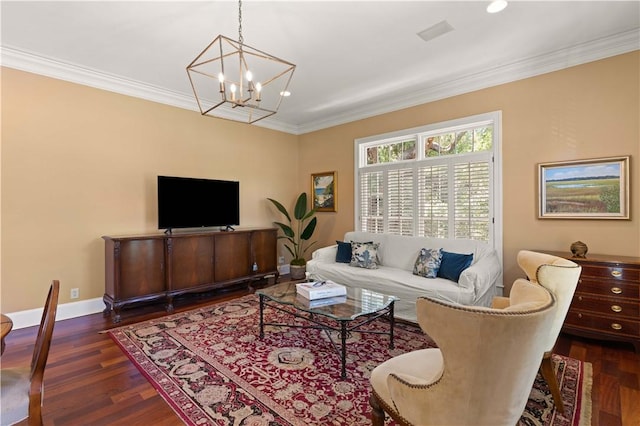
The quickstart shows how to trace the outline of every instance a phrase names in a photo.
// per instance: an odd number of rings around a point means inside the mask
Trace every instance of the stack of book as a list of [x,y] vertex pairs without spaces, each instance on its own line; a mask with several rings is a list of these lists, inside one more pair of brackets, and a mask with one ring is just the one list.
[[346,295],[331,297],[329,297],[312,300],[306,298],[300,294],[297,295],[298,302],[306,307],[311,308],[317,308],[325,306],[329,306],[348,302],[347,301],[347,297]]
[[346,287],[331,281],[315,281],[313,282],[308,282],[296,284],[297,293],[307,299],[312,300],[336,297],[339,296],[346,296]]

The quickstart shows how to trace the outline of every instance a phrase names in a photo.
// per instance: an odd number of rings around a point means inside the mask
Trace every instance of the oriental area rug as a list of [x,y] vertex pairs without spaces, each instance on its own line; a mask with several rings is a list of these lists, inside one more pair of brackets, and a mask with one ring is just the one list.
[[[371,370],[385,360],[406,352],[435,346],[434,342],[417,327],[406,323],[396,323],[394,340],[395,349],[388,349],[388,335],[352,333],[347,342],[347,379],[340,379],[340,359],[325,333],[319,330],[266,326],[263,340],[259,339],[259,302],[257,296],[249,295],[238,299],[135,324],[112,329],[108,333],[184,422],[188,425],[245,425],[249,426],[306,425],[356,426],[370,424],[369,379]],[[548,386],[540,376],[536,380],[519,425],[574,426],[591,424],[591,364],[554,354],[554,362],[565,405],[565,414],[556,413]],[[265,322],[287,322],[293,319],[266,307]],[[375,321],[365,327],[385,329],[389,324]]]

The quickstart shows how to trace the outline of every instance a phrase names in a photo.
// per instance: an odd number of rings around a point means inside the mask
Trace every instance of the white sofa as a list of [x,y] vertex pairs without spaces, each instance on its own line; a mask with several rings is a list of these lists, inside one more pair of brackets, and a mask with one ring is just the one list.
[[[346,232],[344,242],[370,242],[379,243],[377,254],[379,262],[378,269],[367,269],[336,262],[337,245],[317,249],[307,263],[307,271],[313,279],[331,280],[347,286],[363,288],[397,297],[395,304],[395,317],[416,323],[416,299],[422,295],[464,305],[490,306],[494,296],[502,294],[502,268],[496,251],[485,242],[463,239],[444,239],[425,237],[416,237],[360,232]],[[441,248],[450,253],[473,254],[472,264],[462,272],[457,283],[443,278],[426,278],[413,274],[414,264],[422,248],[433,249]]]

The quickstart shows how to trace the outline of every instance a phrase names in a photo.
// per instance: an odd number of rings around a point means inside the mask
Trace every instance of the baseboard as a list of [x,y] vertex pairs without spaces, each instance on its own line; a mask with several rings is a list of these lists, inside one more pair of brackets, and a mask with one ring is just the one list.
[[[56,321],[64,320],[97,313],[102,312],[105,308],[102,298],[97,298],[68,303],[59,305],[57,310]],[[13,322],[13,329],[19,329],[39,325],[42,316],[43,308],[34,309],[16,312],[7,314]],[[290,264],[285,264],[278,267],[280,275],[286,275],[290,273]],[[503,285],[498,285],[498,291],[501,295],[503,290]]]
[[[101,312],[106,308],[101,298],[95,298],[86,300],[58,305],[56,317],[56,321],[74,318],[95,313]],[[19,329],[39,325],[42,317],[43,308],[27,310],[7,314],[13,322],[13,329]]]

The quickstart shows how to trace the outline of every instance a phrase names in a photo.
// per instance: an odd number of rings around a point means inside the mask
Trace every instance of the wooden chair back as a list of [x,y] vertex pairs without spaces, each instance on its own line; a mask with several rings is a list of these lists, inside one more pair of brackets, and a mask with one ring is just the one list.
[[42,425],[42,415],[41,411],[43,390],[43,379],[53,333],[58,303],[59,289],[60,285],[58,280],[54,280],[51,284],[44,308],[34,348],[31,366],[31,382],[29,396],[29,425]]

